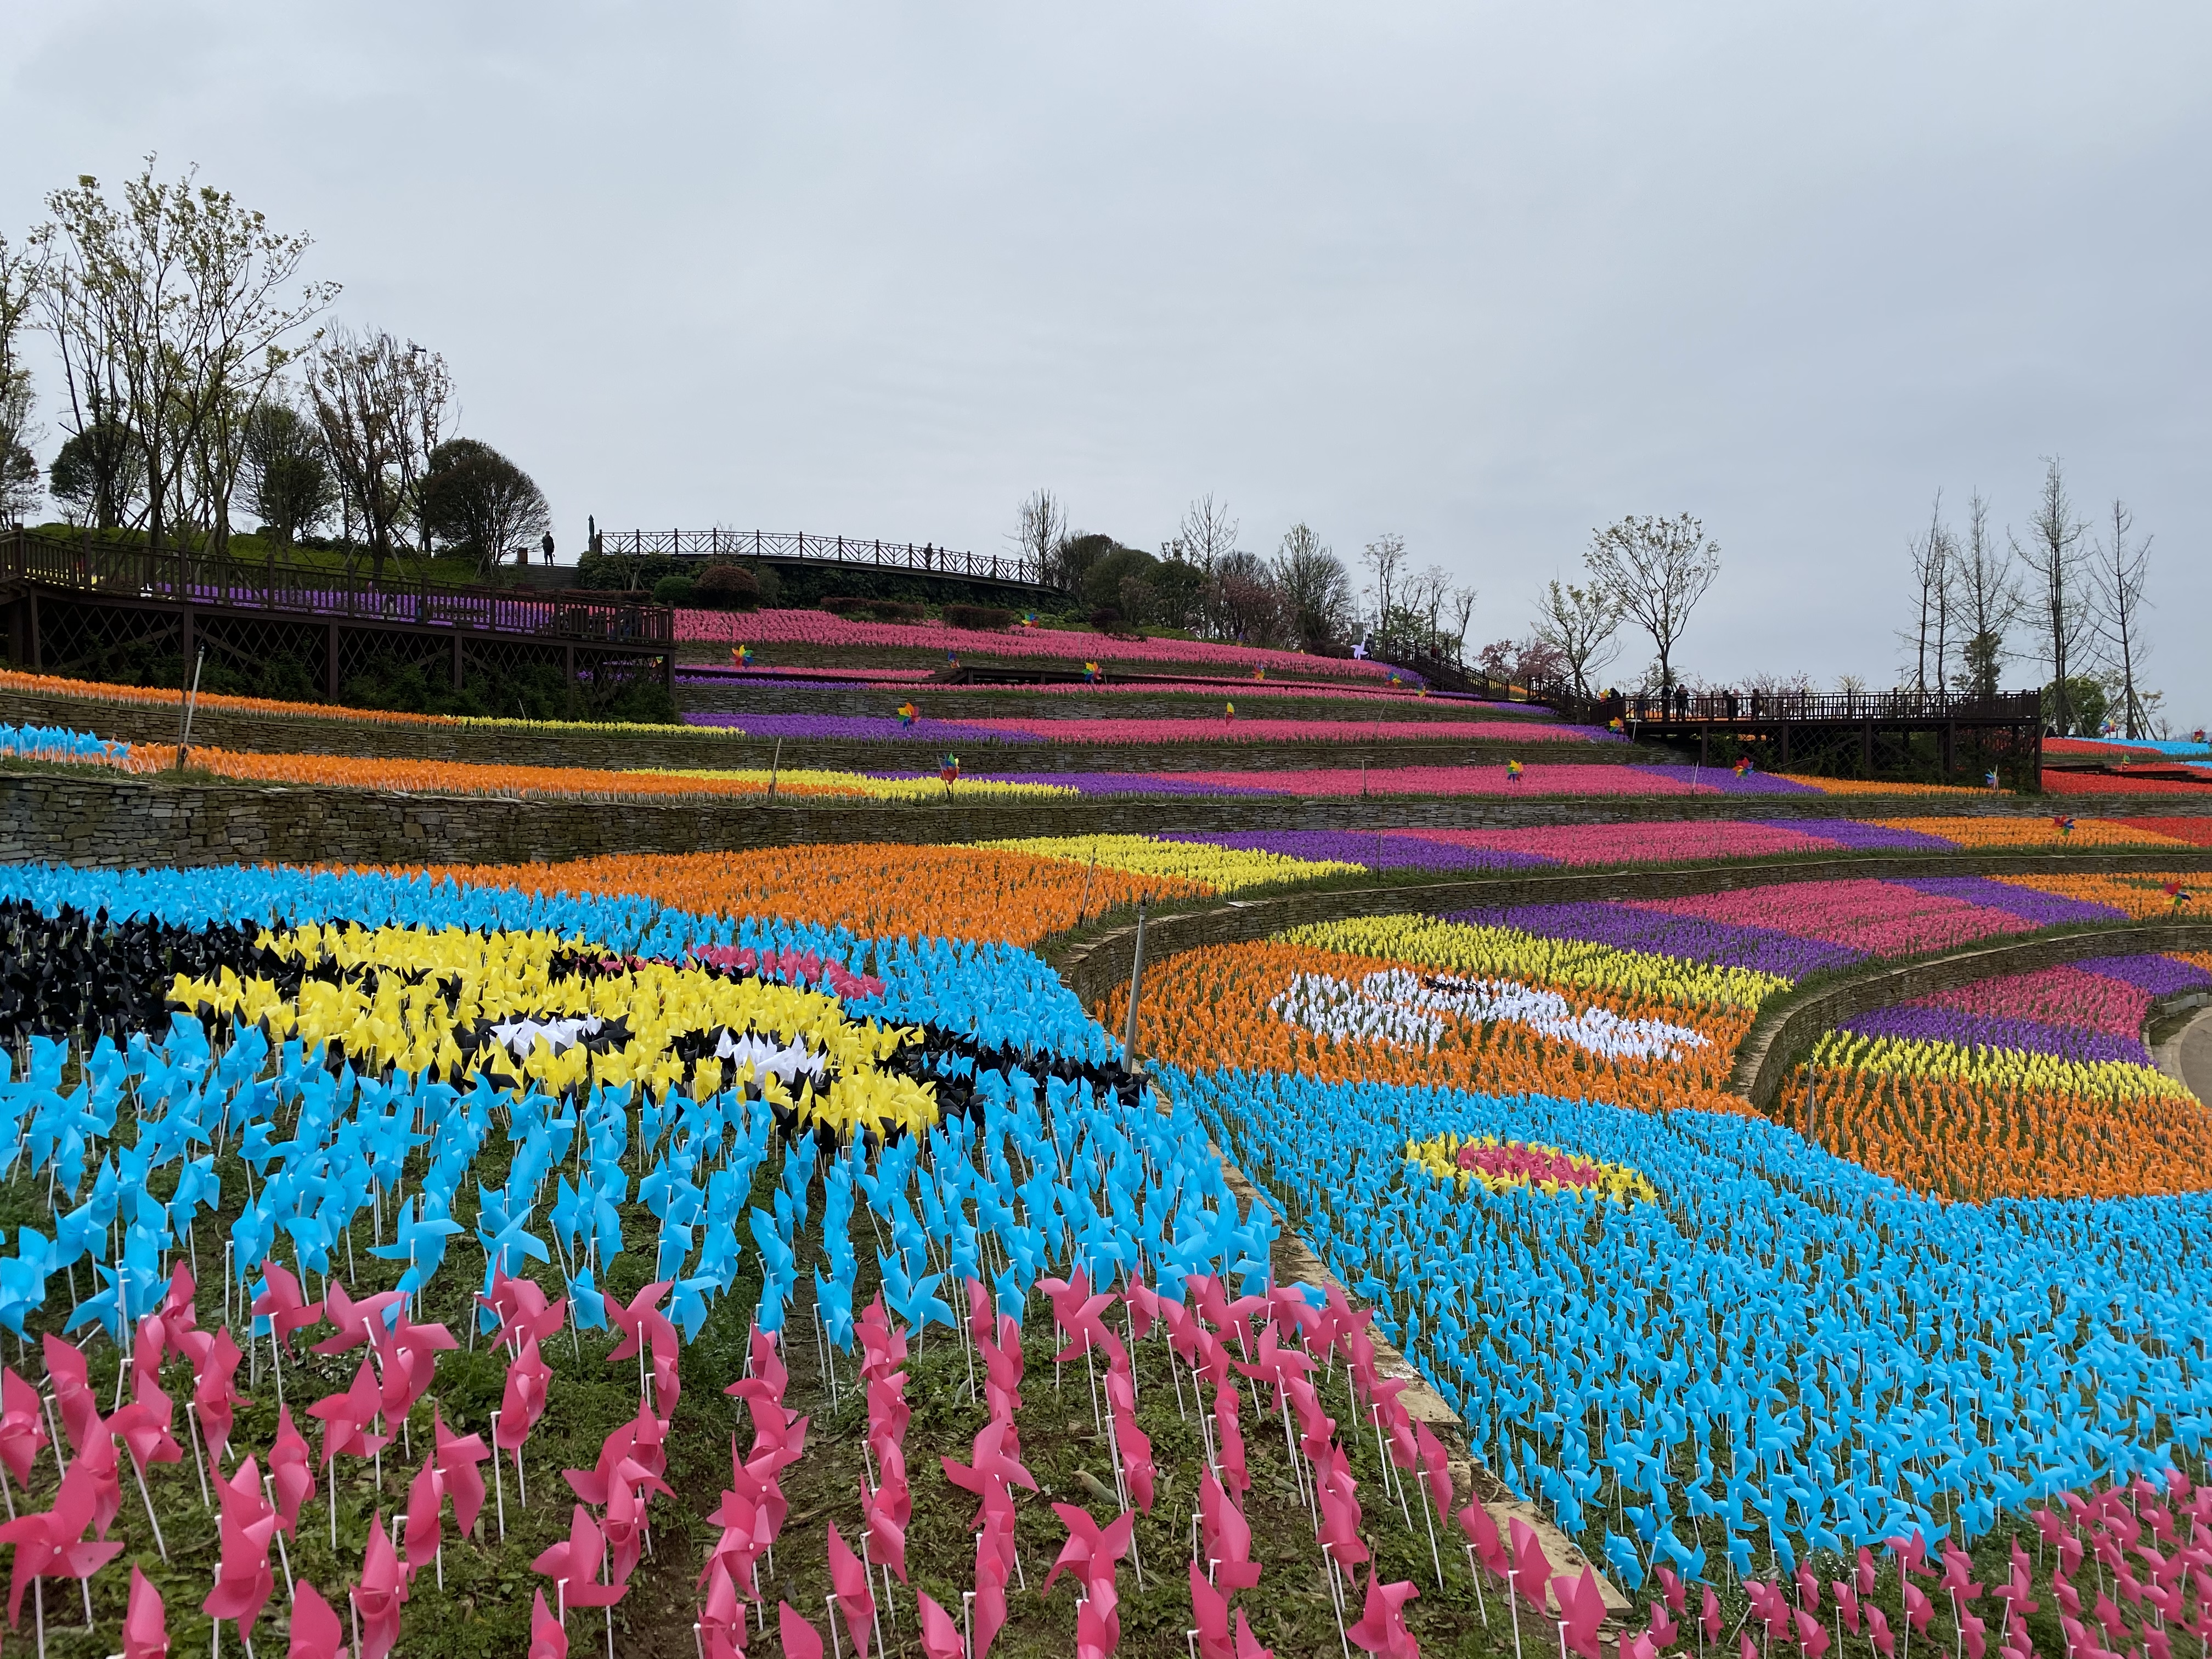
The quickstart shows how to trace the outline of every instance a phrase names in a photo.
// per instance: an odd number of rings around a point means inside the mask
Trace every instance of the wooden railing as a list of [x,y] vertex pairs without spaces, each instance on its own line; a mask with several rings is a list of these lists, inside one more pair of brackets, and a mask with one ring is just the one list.
[[154,600],[216,608],[289,612],[337,621],[381,623],[665,649],[674,644],[673,611],[666,607],[624,601],[536,596],[523,591],[397,580],[276,561],[247,562],[178,550],[153,553],[143,549],[21,530],[0,532],[0,580],[76,592],[91,599]]
[[1685,700],[1656,693],[1628,695],[1599,702],[1595,711],[1599,715],[1652,724],[1691,720],[1793,721],[1832,724],[1905,720],[1923,723],[1953,720],[1972,724],[2040,724],[2041,696],[2038,691],[2002,692],[1990,696],[1905,689],[1833,694],[1791,691],[1710,690],[1691,692]]
[[596,550],[604,556],[799,560],[896,569],[1042,586],[1052,586],[1042,566],[1034,558],[975,553],[925,544],[921,545],[799,532],[656,530],[600,531]]

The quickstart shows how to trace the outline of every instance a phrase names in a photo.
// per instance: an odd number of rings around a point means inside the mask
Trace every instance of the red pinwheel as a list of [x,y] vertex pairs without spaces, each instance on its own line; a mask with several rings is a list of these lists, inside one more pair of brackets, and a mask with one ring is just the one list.
[[1103,1528],[1085,1510],[1071,1504],[1054,1503],[1053,1508],[1070,1533],[1040,1592],[1048,1595],[1054,1580],[1064,1571],[1073,1571],[1094,1600],[1103,1585],[1110,1596],[1118,1561],[1129,1549],[1135,1516],[1133,1511],[1126,1511]]
[[290,1619],[290,1638],[287,1659],[339,1659],[344,1650],[344,1632],[337,1613],[313,1585],[302,1579],[296,1583]]
[[[1246,1613],[1240,1607],[1236,1613],[1235,1647],[1234,1659],[1274,1659],[1273,1650],[1261,1645],[1252,1631]],[[1423,688],[1422,696],[1426,696],[1426,689]]]
[[546,1603],[542,1589],[534,1591],[527,1659],[567,1659],[568,1642],[564,1626]]
[[290,1419],[288,1407],[281,1407],[277,1431],[269,1457],[269,1471],[274,1485],[279,1530],[296,1536],[296,1522],[301,1503],[315,1495],[315,1484],[309,1447]]
[[866,1659],[870,1629],[876,1612],[868,1572],[861,1559],[851,1551],[833,1521],[828,1526],[828,1553],[834,1599],[860,1659]]
[[[1383,1659],[1417,1659],[1419,1650],[1407,1626],[1403,1609],[1406,1602],[1419,1596],[1418,1588],[1410,1581],[1383,1585],[1377,1572],[1370,1571],[1362,1618],[1344,1632],[1352,1644],[1364,1652],[1383,1656]],[[1576,1645],[1571,1631],[1567,1638],[1570,1645]]]
[[367,1547],[360,1582],[349,1594],[360,1620],[360,1650],[363,1659],[386,1659],[399,1638],[402,1606],[407,1599],[406,1578],[380,1510],[375,1514]]
[[12,1368],[0,1369],[0,1466],[14,1475],[17,1484],[27,1489],[38,1449],[50,1438],[44,1420],[40,1394]]
[[1467,1535],[1480,1565],[1496,1578],[1507,1579],[1510,1564],[1492,1516],[1478,1496],[1455,1513],[1455,1518]]
[[167,1659],[169,1649],[165,1607],[160,1593],[134,1562],[123,1632],[123,1659]]
[[84,1456],[73,1461],[62,1478],[52,1508],[0,1524],[0,1540],[15,1545],[9,1607],[10,1626],[19,1626],[23,1589],[34,1580],[50,1577],[86,1578],[122,1551],[122,1541],[94,1542],[83,1536],[96,1521],[95,1476]]
[[230,1480],[221,1482],[220,1557],[216,1584],[203,1602],[202,1611],[214,1620],[228,1619],[236,1621],[242,1640],[250,1641],[252,1629],[273,1590],[274,1580],[267,1556],[276,1527],[276,1511],[266,1498],[256,1461],[248,1456]]
[[620,1600],[629,1589],[625,1583],[603,1584],[599,1578],[603,1559],[603,1534],[583,1504],[573,1507],[570,1537],[544,1550],[532,1564],[532,1571],[556,1580],[568,1607],[607,1607]]
[[706,1659],[742,1659],[745,1616],[726,1562],[719,1556],[710,1558],[704,1599],[698,1624],[700,1638]]
[[1200,1475],[1200,1521],[1206,1559],[1215,1565],[1212,1580],[1228,1591],[1255,1588],[1262,1568],[1250,1558],[1251,1532],[1244,1516],[1209,1471]]
[[495,1342],[515,1352],[524,1337],[543,1340],[561,1330],[566,1320],[567,1299],[564,1296],[548,1304],[543,1290],[533,1279],[507,1276],[502,1268],[495,1271],[493,1291],[489,1297],[479,1293],[476,1298],[478,1305],[493,1312],[501,1322]]
[[479,1435],[455,1436],[443,1424],[441,1413],[434,1413],[434,1461],[446,1492],[452,1499],[458,1531],[465,1537],[473,1532],[484,1500],[484,1485],[478,1466],[491,1455]]

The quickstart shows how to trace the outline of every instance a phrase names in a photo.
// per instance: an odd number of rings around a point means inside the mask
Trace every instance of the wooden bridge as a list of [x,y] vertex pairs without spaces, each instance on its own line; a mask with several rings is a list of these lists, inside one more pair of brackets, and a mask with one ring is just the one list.
[[605,556],[672,558],[701,562],[742,560],[750,563],[828,565],[856,570],[894,571],[952,578],[1022,590],[1036,597],[1063,598],[1037,559],[969,552],[926,544],[921,545],[799,532],[629,530],[598,532],[595,551]]
[[1881,738],[1893,738],[1902,747],[1913,735],[1933,735],[1944,776],[1955,773],[1959,739],[1963,733],[1984,752],[2040,770],[2043,727],[2041,697],[2037,690],[2002,693],[1986,697],[1907,690],[1830,694],[1734,690],[1619,695],[1600,702],[1589,714],[1599,724],[1618,720],[1630,739],[1681,747],[1695,744],[1701,763],[1711,763],[1712,743],[1720,738],[1765,746],[1778,769],[1816,754],[1830,756],[1856,749],[1860,764],[1869,774],[1877,768]]
[[19,669],[98,678],[148,653],[192,662],[198,650],[245,674],[274,659],[295,659],[332,700],[347,681],[379,661],[414,665],[461,690],[471,674],[549,664],[589,693],[606,692],[647,673],[672,688],[676,654],[672,611],[626,600],[538,596],[518,591],[386,580],[270,560],[253,563],[167,549],[157,554],[98,538],[15,529],[0,534],[0,606],[4,606],[9,659]]

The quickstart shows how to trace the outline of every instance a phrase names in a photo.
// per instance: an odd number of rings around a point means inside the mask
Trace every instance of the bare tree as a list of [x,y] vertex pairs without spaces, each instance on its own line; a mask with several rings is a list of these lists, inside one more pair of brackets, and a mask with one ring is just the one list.
[[357,517],[371,555],[374,578],[381,580],[386,562],[395,551],[395,532],[410,510],[429,459],[415,449],[420,434],[437,423],[422,407],[428,401],[442,404],[450,396],[450,383],[441,357],[411,342],[403,344],[387,331],[360,336],[337,328],[308,362],[306,386],[349,517]]
[[1479,590],[1472,585],[1453,587],[1444,600],[1444,610],[1450,615],[1451,625],[1447,638],[1450,647],[1450,654],[1455,662],[1464,665],[1466,641],[1479,595]]
[[1899,636],[1914,650],[1914,689],[1923,696],[1932,686],[1940,690],[1947,681],[1950,624],[1949,608],[1953,586],[1952,566],[1957,557],[1956,538],[1942,519],[1942,491],[1936,493],[1928,530],[1908,544],[1917,613],[1915,628]]
[[2087,521],[2076,519],[2064,485],[2060,459],[2046,457],[2046,474],[2027,542],[2011,539],[2014,554],[2030,573],[2025,613],[2040,633],[2044,659],[2051,667],[2054,717],[2062,735],[2071,732],[2075,725],[2071,678],[2094,625],[2088,607],[2089,592],[2081,567]]
[[1017,528],[1009,538],[1024,557],[1034,562],[1041,581],[1062,582],[1066,574],[1060,568],[1060,550],[1067,539],[1068,524],[1063,506],[1048,489],[1038,488],[1019,505]]
[[1218,558],[1209,598],[1217,631],[1224,637],[1255,645],[1273,645],[1280,638],[1285,625],[1283,600],[1267,562],[1249,550],[1233,550]]
[[1218,560],[1234,550],[1241,525],[1229,513],[1226,506],[1210,493],[1189,503],[1178,528],[1182,557],[1211,577]]
[[1555,578],[1539,603],[1534,635],[1556,653],[1577,701],[1586,702],[1594,699],[1593,684],[1617,656],[1619,648],[1615,639],[1621,618],[1620,610],[1600,586],[1564,585]]
[[2142,625],[2151,538],[2130,544],[2134,516],[2121,500],[2115,499],[2111,507],[2110,539],[2095,543],[2092,575],[2098,601],[2096,620],[2113,687],[2120,699],[2126,738],[2136,740],[2150,736],[2147,699],[2137,692],[2137,672],[2148,652]]
[[1960,648],[1961,665],[1954,683],[1971,696],[1986,700],[1997,695],[2000,672],[2008,657],[2008,633],[2019,619],[2022,602],[2008,551],[1998,544],[1990,527],[1988,501],[1977,491],[1970,498],[1967,533],[1950,562],[1948,610],[1954,614],[1964,637]]
[[220,551],[228,540],[229,501],[243,459],[244,419],[290,355],[287,341],[336,296],[336,284],[308,283],[292,290],[310,240],[271,230],[264,217],[187,173],[172,185],[155,181],[150,156],[139,174],[125,184],[119,209],[89,174],[46,198],[53,220],[36,234],[46,259],[43,309],[60,347],[78,434],[108,413],[131,432],[143,458],[149,547],[158,552],[169,530],[197,518]]
[[1672,653],[1695,606],[1718,574],[1720,549],[1705,538],[1701,522],[1686,513],[1674,519],[1628,517],[1612,526],[1594,532],[1594,542],[1583,558],[1594,586],[1620,614],[1650,635],[1656,648],[1661,690],[1673,685]]
[[1289,626],[1301,648],[1312,653],[1338,643],[1352,625],[1354,602],[1351,577],[1344,565],[1303,521],[1285,533],[1273,567],[1273,582]]
[[39,467],[31,447],[45,436],[35,420],[35,404],[31,377],[21,360],[20,344],[37,289],[38,265],[30,250],[14,247],[0,234],[0,526],[17,521],[35,509],[40,496]]
[[1407,556],[1403,537],[1388,532],[1365,545],[1361,561],[1373,574],[1373,582],[1364,591],[1375,598],[1374,626],[1378,637],[1386,630],[1401,577],[1406,568]]

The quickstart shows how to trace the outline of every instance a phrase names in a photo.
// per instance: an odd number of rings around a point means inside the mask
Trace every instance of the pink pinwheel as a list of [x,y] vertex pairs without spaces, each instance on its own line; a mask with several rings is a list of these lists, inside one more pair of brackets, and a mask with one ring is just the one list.
[[860,1659],[867,1659],[869,1632],[876,1611],[868,1572],[860,1558],[850,1550],[833,1521],[828,1526],[828,1554],[834,1597]]
[[354,1303],[342,1284],[332,1282],[326,1285],[325,1315],[336,1328],[334,1335],[313,1346],[313,1352],[325,1355],[340,1354],[380,1340],[380,1333],[385,1328],[384,1312],[403,1302],[402,1294],[397,1291],[380,1292]]
[[380,1319],[370,1322],[371,1339],[382,1366],[381,1411],[386,1423],[404,1422],[416,1402],[428,1392],[434,1379],[438,1353],[454,1350],[459,1344],[443,1324],[413,1324],[406,1316],[403,1308],[399,1318],[388,1330]]
[[918,1595],[920,1638],[925,1659],[963,1659],[964,1648],[960,1627],[939,1603],[925,1593]]
[[603,1534],[583,1504],[574,1506],[569,1539],[550,1547],[535,1559],[532,1570],[556,1580],[562,1587],[566,1604],[574,1607],[607,1607],[621,1600],[629,1587],[623,1583],[603,1584],[599,1577],[603,1559]]
[[[1451,1514],[1454,1489],[1446,1452],[1425,1422],[1416,1425],[1415,1437],[1417,1454],[1437,1519],[1448,1522]],[[1680,1609],[1679,1589],[1674,1605]]]
[[902,1583],[908,1581],[905,1559],[905,1529],[911,1513],[911,1498],[902,1465],[895,1485],[889,1480],[871,1493],[863,1477],[861,1489],[864,1534],[870,1558],[888,1568]]
[[1241,1497],[1251,1488],[1241,1425],[1241,1395],[1232,1382],[1224,1381],[1216,1389],[1213,1412],[1216,1430],[1217,1457],[1225,1487]]
[[1454,1517],[1468,1537],[1480,1566],[1498,1579],[1507,1579],[1510,1564],[1492,1516],[1478,1496],[1472,1498]]
[[1038,1490],[1035,1477],[1014,1457],[1001,1450],[1012,1425],[994,1418],[978,1432],[974,1443],[972,1464],[963,1466],[945,1455],[939,1459],[947,1478],[955,1485],[983,1498],[983,1509],[992,1508],[994,1498],[1004,1504],[1008,1486],[1017,1485],[1031,1491]]
[[535,1339],[525,1339],[520,1353],[507,1368],[501,1417],[494,1434],[494,1443],[498,1449],[520,1451],[545,1408],[551,1371],[540,1355]]
[[647,1283],[625,1307],[610,1294],[602,1293],[607,1320],[624,1333],[623,1339],[606,1355],[610,1364],[637,1356],[648,1343],[658,1352],[665,1344],[670,1352],[675,1352],[678,1334],[665,1316],[659,1312],[659,1304],[671,1289],[673,1280]]
[[610,1578],[612,1583],[626,1583],[642,1552],[646,1511],[645,1489],[649,1487],[673,1498],[672,1489],[636,1464],[626,1459],[618,1464],[609,1493],[604,1528],[612,1559]]
[[1804,1659],[1820,1659],[1831,1644],[1830,1638],[1819,1620],[1814,1615],[1800,1607],[1792,1610],[1792,1621],[1796,1639]]
[[161,1368],[166,1357],[165,1328],[157,1315],[149,1315],[139,1322],[131,1341],[130,1363],[133,1399],[161,1389]]
[[167,1659],[170,1644],[166,1626],[166,1610],[159,1590],[145,1577],[142,1569],[134,1562],[123,1630],[123,1659]]
[[82,1352],[72,1344],[50,1333],[43,1338],[43,1354],[49,1379],[52,1384],[64,1431],[74,1452],[81,1456],[90,1443],[100,1436],[103,1426],[97,1402],[88,1386],[87,1364]]
[[1149,1516],[1153,1507],[1157,1472],[1149,1437],[1139,1427],[1133,1412],[1116,1411],[1115,1418],[1115,1437],[1127,1485],[1139,1510]]
[[441,1413],[434,1413],[434,1461],[446,1493],[452,1498],[458,1530],[465,1538],[473,1531],[484,1499],[484,1485],[478,1466],[491,1455],[480,1435],[454,1436],[443,1424]]
[[191,1357],[195,1373],[192,1409],[211,1463],[218,1464],[228,1449],[236,1407],[240,1399],[234,1389],[234,1375],[242,1356],[228,1328],[218,1328],[210,1337],[191,1333],[202,1352]]
[[1048,1594],[1053,1583],[1063,1571],[1073,1571],[1089,1595],[1095,1598],[1103,1584],[1110,1594],[1118,1561],[1128,1551],[1135,1518],[1133,1511],[1124,1511],[1115,1521],[1103,1528],[1085,1510],[1071,1504],[1054,1503],[1053,1508],[1070,1533],[1039,1594]]
[[389,1442],[386,1436],[367,1432],[366,1426],[374,1421],[380,1408],[380,1392],[369,1360],[364,1356],[352,1383],[346,1391],[331,1393],[307,1407],[308,1413],[324,1423],[323,1461],[335,1473],[335,1457],[341,1454],[362,1457],[373,1455]]
[[823,1659],[824,1644],[817,1630],[787,1602],[780,1602],[778,1613],[779,1635],[786,1659]]
[[235,1620],[242,1639],[250,1641],[252,1629],[273,1590],[274,1577],[267,1557],[276,1524],[276,1512],[265,1497],[258,1469],[253,1459],[248,1456],[231,1480],[221,1483],[220,1559],[216,1583],[201,1607],[211,1619]]
[[1516,1592],[1540,1613],[1546,1611],[1546,1589],[1553,1576],[1551,1566],[1534,1531],[1516,1516],[1510,1521],[1509,1530],[1511,1541],[1513,1563],[1510,1575]]
[[281,1407],[277,1431],[269,1457],[269,1471],[274,1483],[278,1530],[296,1535],[296,1522],[301,1503],[315,1495],[315,1484],[309,1448],[290,1419],[288,1407]]
[[1409,1581],[1383,1585],[1377,1572],[1370,1572],[1362,1618],[1344,1632],[1352,1644],[1364,1652],[1383,1656],[1383,1659],[1417,1659],[1419,1650],[1405,1623],[1404,1603],[1419,1596],[1418,1588]]
[[1118,1598],[1111,1583],[1099,1585],[1095,1593],[1079,1602],[1077,1609],[1075,1659],[1110,1659],[1117,1648],[1120,1632],[1118,1615]]
[[297,1581],[290,1614],[290,1637],[287,1659],[339,1659],[345,1648],[344,1632],[338,1616],[312,1583],[303,1579]]
[[563,1477],[579,1499],[593,1506],[605,1506],[617,1468],[624,1462],[633,1462],[647,1474],[658,1477],[665,1470],[665,1426],[642,1400],[636,1418],[610,1432],[604,1442],[594,1470],[564,1469]]
[[548,1304],[542,1288],[532,1279],[509,1277],[502,1268],[495,1272],[492,1293],[488,1297],[479,1293],[476,1298],[478,1305],[493,1312],[501,1322],[495,1342],[514,1352],[524,1338],[546,1339],[557,1333],[565,1324],[568,1302],[564,1296]]
[[526,1659],[567,1659],[568,1642],[564,1626],[547,1605],[541,1588],[534,1592]]
[[745,1632],[745,1618],[738,1593],[725,1561],[710,1558],[706,1594],[698,1623],[700,1639],[707,1659],[742,1659]]
[[408,1598],[405,1576],[379,1510],[375,1515],[368,1540],[360,1582],[350,1594],[361,1626],[360,1650],[363,1659],[386,1659],[399,1638],[402,1606]]
[[1561,1575],[1553,1577],[1551,1589],[1560,1612],[1563,1627],[1562,1640],[1569,1649],[1588,1659],[1604,1659],[1597,1632],[1605,1618],[1604,1606],[1593,1570],[1585,1565],[1577,1579]]
[[162,1305],[155,1316],[161,1322],[166,1349],[180,1353],[188,1352],[186,1337],[198,1333],[194,1277],[185,1261],[176,1263]]
[[145,1471],[154,1464],[182,1462],[185,1453],[169,1431],[174,1417],[174,1405],[150,1373],[139,1372],[134,1400],[113,1413],[106,1423],[108,1431],[124,1442],[142,1479]]
[[39,1393],[12,1368],[0,1369],[0,1463],[27,1490],[37,1452],[49,1439]]
[[270,1323],[271,1334],[281,1348],[289,1348],[291,1337],[297,1332],[312,1327],[323,1320],[323,1304],[305,1302],[298,1279],[270,1258],[263,1262],[264,1291],[252,1303],[251,1312],[258,1318],[266,1318]]
[[120,1464],[115,1437],[100,1422],[100,1431],[68,1467],[72,1473],[82,1465],[93,1501],[94,1531],[103,1538],[121,1510]]
[[1924,1632],[1933,1619],[1934,1610],[1929,1599],[1916,1586],[1908,1582],[1904,1586],[1903,1601],[1911,1628],[1916,1632]]
[[1251,1534],[1245,1518],[1209,1471],[1200,1476],[1200,1521],[1206,1557],[1215,1565],[1213,1581],[1231,1591],[1255,1588],[1261,1578],[1261,1565],[1250,1559]]
[[15,1545],[9,1607],[10,1626],[19,1626],[22,1593],[33,1579],[53,1577],[86,1578],[122,1551],[122,1541],[94,1542],[83,1536],[95,1520],[94,1478],[82,1456],[70,1463],[61,1480],[52,1508],[0,1524],[0,1540]]
[[1235,1647],[1234,1659],[1274,1659],[1273,1650],[1264,1647],[1257,1639],[1251,1628],[1246,1613],[1240,1607],[1236,1613]]
[[1346,1469],[1341,1447],[1333,1447],[1328,1462],[1318,1472],[1322,1480],[1316,1495],[1322,1520],[1317,1538],[1341,1569],[1367,1561],[1370,1553],[1361,1536],[1361,1511],[1354,1491],[1355,1484]]
[[988,1516],[978,1538],[972,1617],[974,1659],[986,1659],[992,1642],[1009,1618],[1005,1590],[1011,1574],[1014,1514],[1009,1500],[1003,1508]]
[[1227,1599],[1221,1589],[1209,1582],[1200,1562],[1188,1563],[1188,1576],[1200,1659],[1233,1659]]
[[410,1580],[441,1552],[444,1490],[434,1451],[410,1481],[403,1535],[405,1550],[405,1571]]

